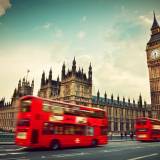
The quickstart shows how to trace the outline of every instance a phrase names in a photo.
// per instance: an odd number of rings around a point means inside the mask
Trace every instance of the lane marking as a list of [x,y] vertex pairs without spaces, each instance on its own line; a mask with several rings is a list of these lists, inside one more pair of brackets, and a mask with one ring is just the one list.
[[47,157],[45,156],[41,156],[42,159]]
[[136,149],[143,148],[145,147],[137,146],[139,147],[135,147]]
[[99,152],[109,152],[107,153],[112,152],[116,152],[124,150],[124,149],[119,150],[121,149],[110,149],[108,150],[103,150]]
[[21,147],[23,148],[11,149],[1,149],[0,151],[5,151],[9,152],[20,151],[26,148],[27,147]]
[[23,147],[15,149],[17,151],[22,150],[28,148],[26,147]]
[[20,147],[22,148],[10,149],[12,148],[8,149],[4,149],[4,151],[10,151],[8,152],[13,151],[20,151],[28,147]]
[[15,151],[15,149],[6,149],[3,151]]
[[8,154],[3,153],[1,154],[0,155],[0,156],[4,156]]
[[13,155],[24,154],[28,152],[11,152],[13,153],[9,153],[7,154]]
[[59,157],[57,158],[68,157],[79,156],[88,155],[92,153],[79,152],[81,153],[78,153],[66,154],[52,155],[52,157]]
[[155,153],[153,154],[142,156],[129,159],[127,160],[134,160],[143,159],[148,157],[157,156],[158,154],[159,153]]

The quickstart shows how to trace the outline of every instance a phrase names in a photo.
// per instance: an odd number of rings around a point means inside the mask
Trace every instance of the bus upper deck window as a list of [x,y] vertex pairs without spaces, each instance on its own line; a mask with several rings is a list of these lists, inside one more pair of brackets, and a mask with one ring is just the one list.
[[31,100],[21,100],[21,112],[30,112],[31,110],[30,105],[31,107]]
[[138,126],[139,125],[146,125],[146,121],[147,123],[146,119],[141,119],[136,122]]

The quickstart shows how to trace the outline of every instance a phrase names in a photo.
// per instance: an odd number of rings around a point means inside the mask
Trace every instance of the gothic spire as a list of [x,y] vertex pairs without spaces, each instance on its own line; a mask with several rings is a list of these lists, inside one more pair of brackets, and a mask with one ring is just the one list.
[[97,103],[99,103],[100,93],[98,89],[97,96]]
[[58,74],[57,81],[58,83],[59,81],[59,76]]
[[24,86],[26,82],[25,79],[25,77],[24,77],[22,82],[22,86]]
[[153,22],[151,29],[152,30],[153,30],[159,27],[159,25],[156,18],[155,13],[153,10],[154,19]]
[[138,103],[138,105],[141,109],[142,107],[142,97],[140,92]]
[[63,80],[65,77],[65,61],[62,66],[61,76],[61,80]]
[[18,83],[18,89],[20,89],[21,85],[21,78]]
[[48,78],[50,82],[52,79],[52,68],[50,68],[49,74],[49,78]]
[[45,72],[43,71],[41,79],[41,88],[44,84],[45,86]]
[[76,63],[75,56],[72,64],[72,72],[75,73],[76,71]]
[[91,83],[92,81],[92,67],[90,62],[90,64],[88,74],[88,78]]
[[111,95],[111,102],[113,102],[113,92]]
[[34,80],[33,78],[31,85],[32,88],[34,88]]
[[105,90],[104,99],[105,97],[105,103],[107,100],[107,95]]
[[125,97],[123,95],[123,106],[125,103]]
[[117,97],[117,101],[119,104],[119,93]]
[[133,97],[133,104],[135,107],[135,101]]

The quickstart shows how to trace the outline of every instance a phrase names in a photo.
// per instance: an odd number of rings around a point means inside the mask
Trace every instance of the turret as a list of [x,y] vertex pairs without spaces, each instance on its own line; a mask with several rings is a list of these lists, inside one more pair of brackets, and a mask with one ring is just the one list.
[[138,107],[142,108],[142,97],[140,93],[138,103]]
[[130,98],[128,98],[128,105],[130,105]]
[[34,80],[32,80],[31,87],[31,91],[33,95],[34,84]]
[[25,86],[25,78],[23,78],[22,85],[23,86]]
[[59,84],[59,76],[58,74],[57,81]]
[[45,85],[45,72],[43,71],[41,79],[41,87]]
[[135,100],[133,98],[133,106],[135,106]]
[[92,67],[90,62],[90,64],[88,74],[88,78],[89,82],[92,82]]
[[49,74],[49,78],[48,79],[50,83],[52,80],[52,69],[50,69]]
[[123,95],[123,105],[125,105],[125,97]]
[[119,103],[119,95],[118,93],[117,99],[118,105]]
[[113,103],[113,93],[111,96],[111,103]]
[[22,88],[21,87],[21,78],[18,83],[18,89]]
[[104,96],[105,104],[107,101],[107,97],[106,90]]
[[64,80],[65,76],[65,63],[63,63],[62,67],[61,76],[61,80]]
[[72,73],[75,74],[76,72],[76,63],[75,56],[72,64]]
[[100,97],[100,93],[98,89],[97,96],[97,104],[99,104]]

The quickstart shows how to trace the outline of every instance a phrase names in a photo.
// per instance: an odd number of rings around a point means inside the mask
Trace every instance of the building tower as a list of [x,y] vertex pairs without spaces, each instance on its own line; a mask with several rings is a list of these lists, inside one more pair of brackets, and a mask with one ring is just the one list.
[[146,48],[147,61],[149,73],[150,88],[151,98],[151,103],[153,114],[153,118],[160,118],[160,27],[158,23],[156,18],[155,13],[153,13],[154,15],[153,23],[151,29],[151,36]]
[[38,92],[38,96],[42,97],[43,98],[53,99],[57,99],[58,95],[59,97],[59,93],[60,85],[59,78],[58,76],[57,80],[53,80],[52,77],[52,67],[49,71],[48,79],[47,77],[46,79],[45,72],[43,71],[41,79],[41,83],[40,90]]
[[70,71],[68,68],[68,72],[65,72],[66,67],[64,62],[63,64],[61,74],[61,82],[59,100],[60,100],[73,103],[86,105],[91,106],[92,102],[92,68],[91,64],[89,65],[88,76],[84,73],[83,68],[81,70],[80,67],[77,71],[76,61],[75,56],[72,63],[72,68]]

